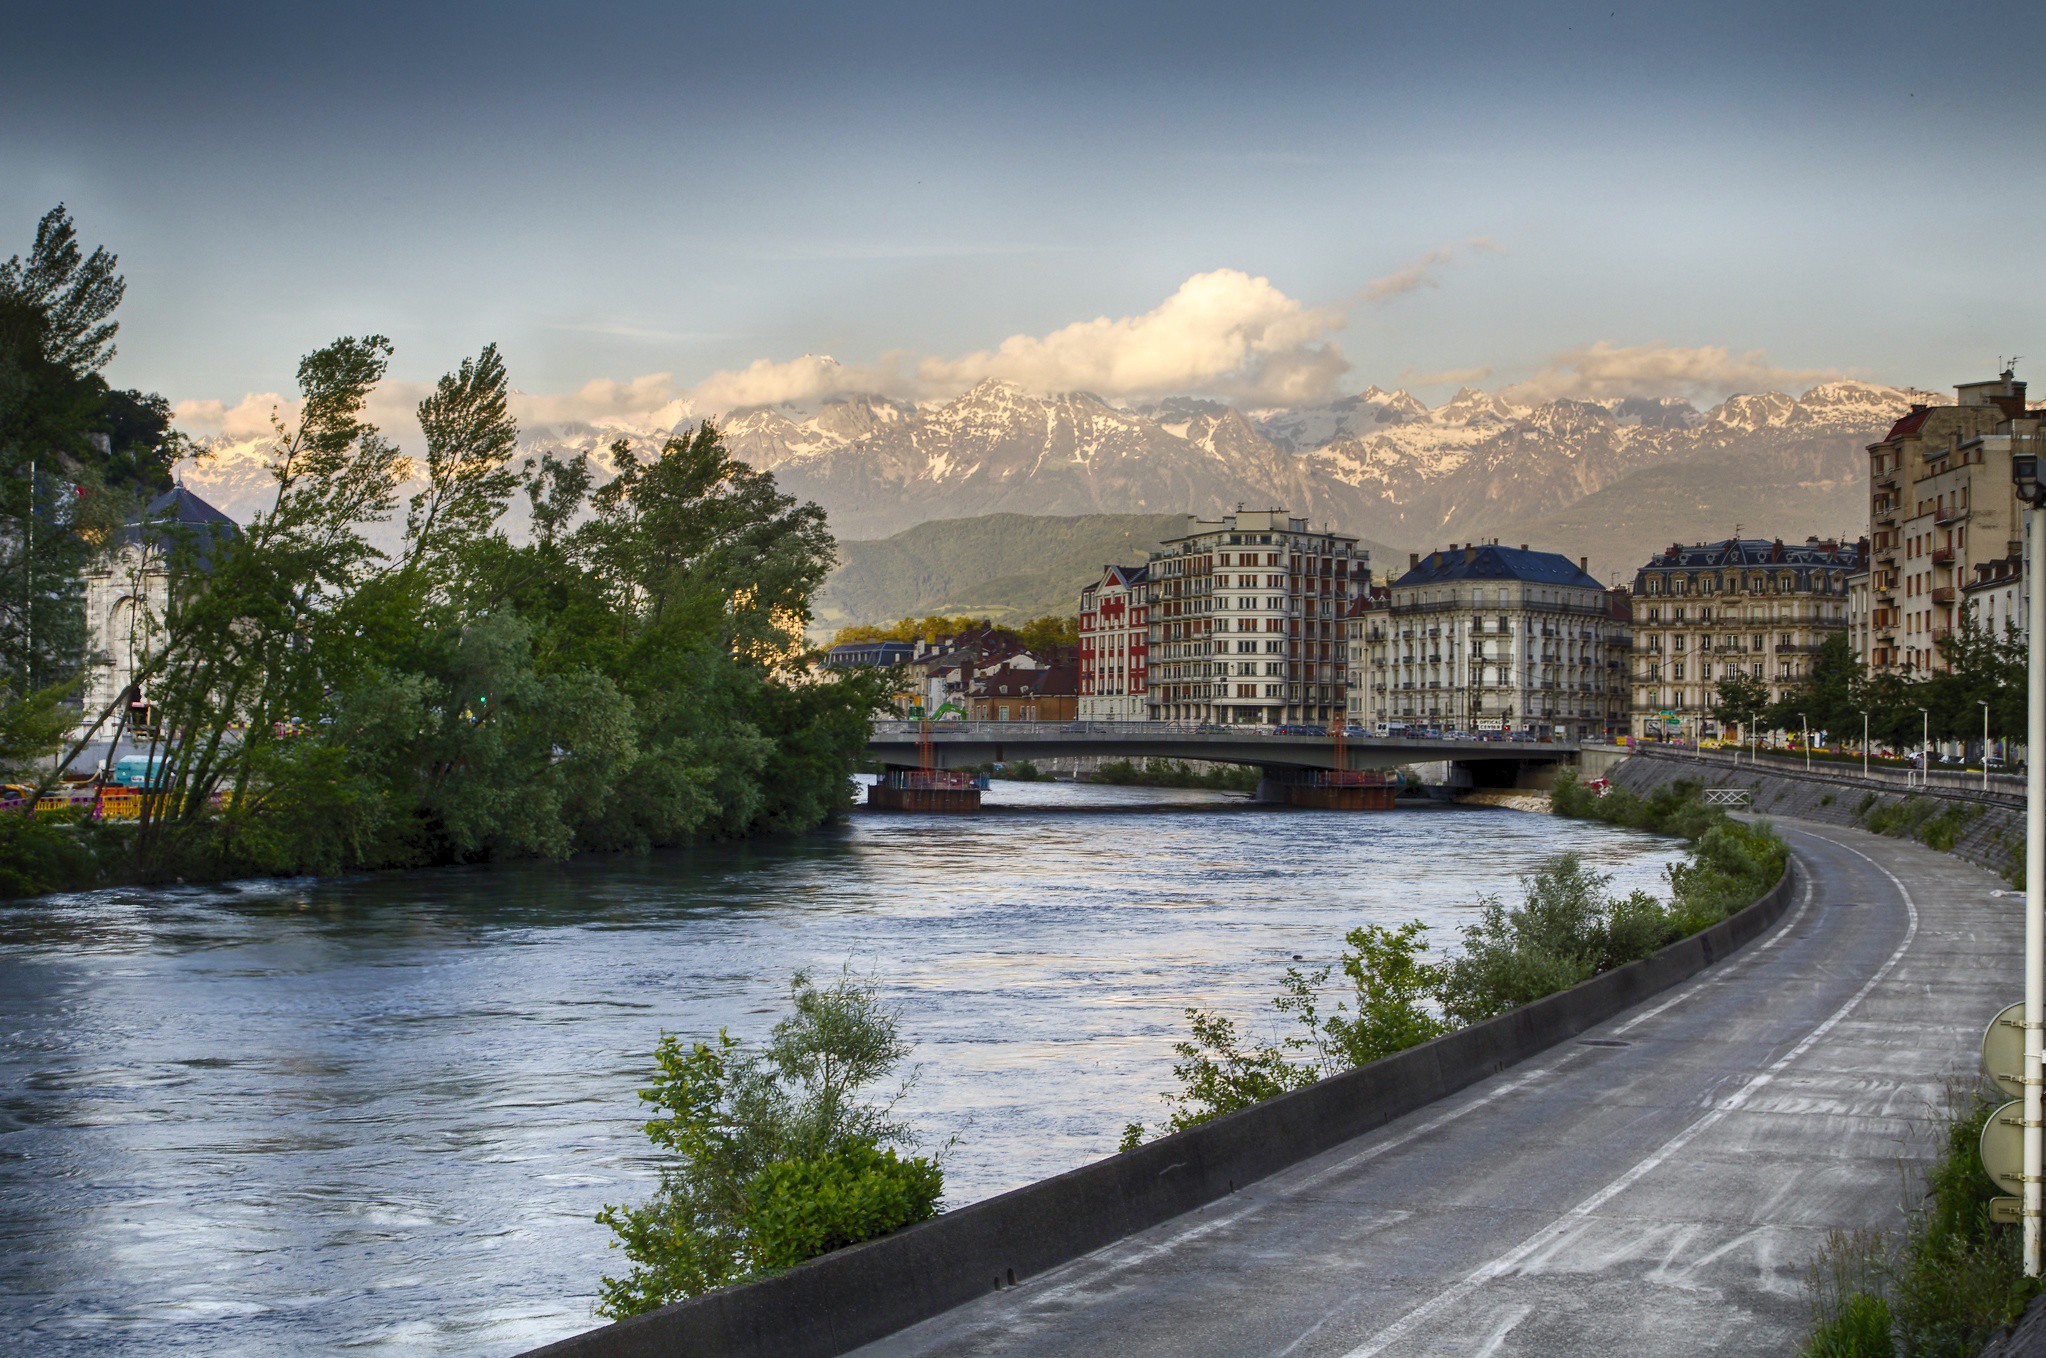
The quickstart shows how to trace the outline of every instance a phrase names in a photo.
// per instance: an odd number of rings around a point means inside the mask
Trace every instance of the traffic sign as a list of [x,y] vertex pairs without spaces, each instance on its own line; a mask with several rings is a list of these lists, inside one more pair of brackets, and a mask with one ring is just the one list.
[[2023,1182],[2024,1146],[2023,1107],[2021,1100],[2013,1100],[2002,1105],[1991,1114],[1980,1136],[1979,1151],[1985,1170],[2000,1187],[2021,1193]]
[[1981,1043],[1982,1070],[2011,1098],[2022,1098],[2025,1049],[2023,1021],[2025,1004],[2021,1001],[2005,1008],[1992,1019],[1985,1030]]

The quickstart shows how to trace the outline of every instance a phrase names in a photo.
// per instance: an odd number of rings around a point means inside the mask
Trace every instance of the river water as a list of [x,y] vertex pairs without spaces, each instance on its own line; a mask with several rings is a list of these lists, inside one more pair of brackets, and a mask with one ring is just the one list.
[[643,1198],[655,1179],[635,1096],[659,1033],[759,1035],[773,1022],[792,970],[869,973],[899,1007],[922,1074],[902,1107],[932,1147],[947,1143],[947,1202],[956,1206],[1111,1153],[1126,1121],[1158,1121],[1185,1006],[1214,1007],[1269,1031],[1268,998],[1292,957],[1326,963],[1354,925],[1422,920],[1446,947],[1486,893],[1513,895],[1517,875],[1550,853],[1576,849],[1627,888],[1657,886],[1671,843],[1602,826],[1503,810],[1439,808],[1365,815],[1245,810],[1218,793],[998,783],[989,801],[1009,810],[973,819],[873,816],[798,839],[632,858],[83,895],[0,909],[0,1349],[84,1353],[510,1353],[590,1326],[597,1277],[622,1265],[591,1216],[604,1204]]

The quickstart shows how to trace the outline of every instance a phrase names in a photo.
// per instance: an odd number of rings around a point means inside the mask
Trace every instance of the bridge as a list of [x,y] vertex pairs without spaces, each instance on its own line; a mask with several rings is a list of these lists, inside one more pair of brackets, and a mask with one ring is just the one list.
[[1510,787],[1524,768],[1575,761],[1581,748],[1578,741],[1513,738],[1422,739],[1406,737],[1347,736],[1339,742],[1328,733],[1282,734],[1269,727],[1143,721],[1005,722],[883,720],[874,722],[867,749],[873,760],[894,768],[922,768],[927,733],[931,768],[958,769],[1003,762],[1078,757],[1204,761],[1254,766],[1273,774],[1311,770],[1366,771],[1440,762],[1467,770],[1475,784]]

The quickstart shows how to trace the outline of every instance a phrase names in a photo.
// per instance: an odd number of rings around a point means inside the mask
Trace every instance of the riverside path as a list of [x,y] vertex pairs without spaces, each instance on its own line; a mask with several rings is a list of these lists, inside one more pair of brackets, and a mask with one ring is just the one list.
[[1803,1321],[1800,1273],[1833,1228],[1897,1225],[1904,1191],[1899,1160],[1929,1158],[1929,1117],[1954,1074],[1972,1075],[1981,1027],[2021,990],[2022,903],[1989,874],[1922,847],[1836,827],[1779,823],[1802,865],[1803,889],[1777,929],[1682,986],[1521,1065],[1222,1200],[857,1350],[860,1355],[1088,1355],[1175,1358],[1751,1353],[1792,1351]]

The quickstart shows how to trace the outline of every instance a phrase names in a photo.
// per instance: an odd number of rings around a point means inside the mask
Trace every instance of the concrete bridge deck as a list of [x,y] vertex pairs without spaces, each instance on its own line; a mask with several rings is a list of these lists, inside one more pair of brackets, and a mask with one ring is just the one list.
[[1950,1074],[1972,1071],[1980,1027],[2021,989],[2022,904],[1987,873],[1922,847],[1838,827],[1785,824],[1808,887],[1777,930],[1683,986],[1532,1060],[1211,1205],[859,1349],[866,1358],[985,1355],[1362,1358],[1417,1355],[1736,1354],[1790,1351],[1802,1324],[1799,1273],[1833,1228],[1896,1225],[1901,1218],[1900,1156],[1928,1157],[1927,1117]]
[[[1077,757],[1212,761],[1281,769],[1335,769],[1335,741],[1325,733],[1280,735],[1268,728],[1167,722],[988,722],[940,721],[928,724],[934,767],[958,768],[1012,760]],[[1442,761],[1474,765],[1552,764],[1576,758],[1580,744],[1572,740],[1478,739],[1431,740],[1358,736],[1346,738],[1343,768],[1366,771]],[[914,767],[921,763],[922,723],[910,721],[876,721],[867,748],[870,756],[885,764]]]

